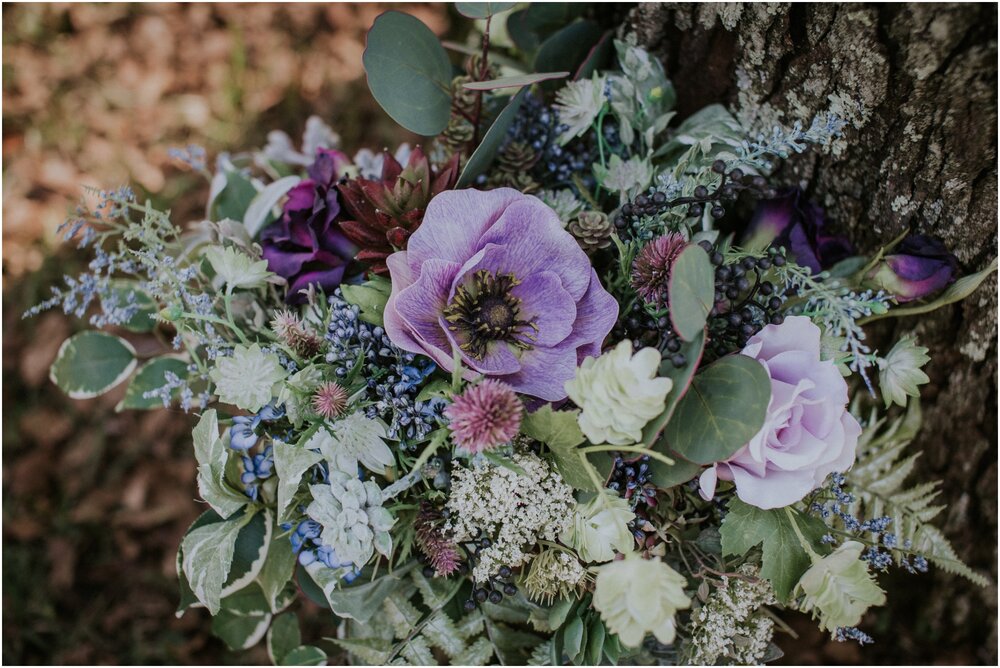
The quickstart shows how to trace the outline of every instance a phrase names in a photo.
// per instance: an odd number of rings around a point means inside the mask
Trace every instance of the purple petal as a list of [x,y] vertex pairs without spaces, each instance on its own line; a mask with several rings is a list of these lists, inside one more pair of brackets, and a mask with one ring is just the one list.
[[538,348],[523,352],[521,359],[521,371],[500,378],[511,385],[516,391],[548,401],[557,401],[566,398],[565,383],[575,376],[577,363],[575,350],[558,346],[555,348]]
[[[436,259],[430,259],[423,263],[419,277],[416,282],[400,291],[393,301],[393,308],[401,319],[401,323],[416,341],[427,346],[424,351],[446,370],[452,370],[452,346],[440,316],[444,312],[452,285],[459,268],[457,263]],[[395,342],[392,332],[389,337]]]

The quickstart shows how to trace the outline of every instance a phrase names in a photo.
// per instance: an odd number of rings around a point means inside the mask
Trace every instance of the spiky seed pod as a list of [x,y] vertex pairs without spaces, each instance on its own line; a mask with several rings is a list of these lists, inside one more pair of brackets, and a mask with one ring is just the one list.
[[296,315],[287,310],[281,310],[276,313],[270,324],[272,330],[280,340],[298,355],[304,358],[311,358],[319,352],[323,345],[323,339],[315,333],[307,329]]
[[428,559],[429,564],[433,567],[437,575],[446,577],[459,569],[461,558],[457,547],[454,542],[447,537],[441,527],[443,518],[440,512],[427,502],[422,502],[415,524],[415,541],[418,548]]
[[662,306],[667,305],[670,270],[677,257],[687,244],[686,240],[680,234],[671,233],[652,240],[641,249],[633,264],[631,281],[633,286],[646,303]]
[[615,226],[605,213],[597,211],[583,211],[567,225],[567,229],[576,239],[583,250],[589,254],[592,254],[611,245],[610,236]]
[[312,406],[316,413],[327,419],[331,419],[342,414],[346,406],[349,396],[346,390],[336,382],[329,381],[320,385],[315,391],[312,398]]

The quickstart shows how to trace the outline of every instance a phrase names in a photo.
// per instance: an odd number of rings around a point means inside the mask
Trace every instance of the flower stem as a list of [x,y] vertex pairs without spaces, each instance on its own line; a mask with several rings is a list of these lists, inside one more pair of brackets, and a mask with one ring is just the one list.
[[630,452],[648,456],[661,462],[669,466],[675,464],[674,460],[660,453],[640,445],[624,446],[602,445],[596,446],[589,446],[582,449],[584,453],[597,452]]

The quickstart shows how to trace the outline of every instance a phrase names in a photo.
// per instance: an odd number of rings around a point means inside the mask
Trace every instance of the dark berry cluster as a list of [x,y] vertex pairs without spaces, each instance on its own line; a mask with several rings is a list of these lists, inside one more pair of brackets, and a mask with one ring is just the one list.
[[727,213],[723,202],[735,200],[741,192],[747,191],[757,198],[771,199],[777,196],[776,190],[769,185],[764,177],[758,175],[746,174],[738,167],[727,172],[725,162],[717,159],[712,166],[712,170],[721,176],[719,185],[711,191],[704,185],[697,186],[691,196],[669,199],[664,192],[656,191],[651,194],[640,194],[634,200],[623,205],[613,221],[620,234],[626,235],[636,231],[636,224],[646,217],[656,217],[676,207],[686,206],[688,217],[702,217],[707,206],[711,216],[718,221]]
[[634,502],[634,506],[643,505],[652,507],[656,505],[656,488],[651,479],[650,456],[644,455],[630,459],[626,459],[619,453],[614,454],[614,466],[607,487],[618,492],[626,499]]
[[779,249],[772,248],[758,256],[747,256],[726,263],[723,255],[708,242],[704,241],[699,243],[709,254],[710,260],[715,269],[715,302],[708,319],[709,341],[707,351],[719,356],[742,348],[752,336],[767,324],[780,324],[784,318],[782,311],[783,300],[777,286],[763,278],[773,266],[784,266],[786,259]]
[[638,298],[627,309],[616,325],[612,334],[614,340],[631,339],[635,351],[645,347],[655,347],[676,368],[683,367],[687,362],[687,358],[681,351],[682,341],[673,330],[667,310],[644,304]]
[[[518,588],[510,581],[513,575],[513,569],[505,564],[485,583],[477,583],[470,598],[463,604],[465,610],[471,612],[480,604],[488,601],[494,604],[500,603],[505,596],[515,596],[518,592]],[[461,542],[460,546],[465,553],[469,564],[474,566],[478,559],[478,551],[492,546],[491,538],[481,535],[472,541]],[[466,572],[465,568],[461,572]]]

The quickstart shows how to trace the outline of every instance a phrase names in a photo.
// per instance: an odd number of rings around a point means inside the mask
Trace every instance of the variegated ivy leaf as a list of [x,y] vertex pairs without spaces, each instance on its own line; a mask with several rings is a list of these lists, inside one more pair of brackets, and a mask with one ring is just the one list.
[[906,336],[899,340],[885,357],[878,359],[879,375],[879,384],[886,408],[893,403],[906,406],[908,396],[913,397],[919,396],[919,385],[929,382],[929,378],[921,369],[930,359],[927,353],[929,349],[918,345],[914,336]]
[[297,492],[303,475],[313,466],[321,461],[324,457],[319,453],[299,445],[285,443],[275,439],[272,444],[275,469],[278,476],[277,499],[277,506],[279,522],[289,521],[288,511]]
[[367,418],[362,412],[355,412],[335,424],[322,427],[304,444],[306,448],[320,451],[332,467],[351,475],[356,475],[359,463],[373,472],[383,474],[386,467],[393,466],[395,462],[391,451],[384,440],[387,435],[385,425],[380,421]]
[[185,536],[181,544],[182,568],[191,590],[201,603],[214,615],[219,612],[221,605],[222,591],[232,565],[236,541],[241,529],[249,523],[255,513],[247,512],[242,515],[225,521],[205,525],[193,530]]
[[192,433],[198,469],[197,482],[200,495],[221,517],[227,518],[249,502],[249,498],[230,487],[225,480],[225,470],[228,458],[228,453],[223,440],[219,435],[217,412],[213,409],[208,409],[202,416]]

